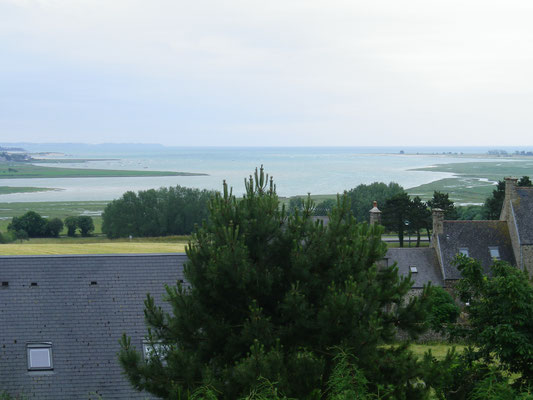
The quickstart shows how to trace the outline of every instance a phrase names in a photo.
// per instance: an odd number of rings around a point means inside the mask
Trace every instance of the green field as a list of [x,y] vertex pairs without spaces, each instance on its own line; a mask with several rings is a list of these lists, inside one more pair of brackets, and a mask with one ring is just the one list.
[[86,238],[73,238],[65,237],[55,238],[31,239],[27,241],[5,244],[0,244],[0,255],[40,255],[63,254],[116,254],[139,253],[180,253],[184,252],[189,239],[187,236],[171,236],[163,238],[157,238],[117,239],[111,240],[101,236],[94,236]]
[[6,194],[21,193],[39,192],[46,191],[50,191],[57,190],[59,189],[50,188],[28,187],[16,187],[4,186],[0,186],[0,195]]
[[143,171],[121,170],[91,169],[62,168],[52,167],[38,166],[30,164],[20,163],[9,164],[3,163],[0,166],[0,179],[40,178],[64,178],[77,177],[81,178],[88,177],[142,177],[165,176],[192,176],[207,175],[202,173],[177,172],[167,171]]

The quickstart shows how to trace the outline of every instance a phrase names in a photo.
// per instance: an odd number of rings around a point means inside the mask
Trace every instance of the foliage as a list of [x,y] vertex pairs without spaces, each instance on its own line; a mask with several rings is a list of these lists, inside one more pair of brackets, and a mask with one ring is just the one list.
[[336,205],[336,201],[332,199],[326,199],[321,202],[317,203],[314,210],[314,215],[319,216],[327,216],[333,209]]
[[213,191],[193,189],[177,186],[176,187],[162,188],[155,190],[140,191],[136,194],[130,191],[125,193],[121,198],[110,203],[106,207],[102,216],[103,218],[102,231],[110,238],[127,237],[131,235],[135,237],[179,235],[191,233],[195,225],[200,223],[207,218],[208,212],[207,205],[209,198],[213,196]]
[[421,234],[421,230],[424,229],[428,232],[428,241],[429,239],[429,234],[431,226],[431,213],[428,208],[427,204],[422,201],[418,195],[410,201],[408,210],[407,214],[408,222],[408,229],[416,233],[417,237],[417,241],[416,246],[419,247],[420,245]]
[[45,230],[45,236],[50,237],[58,237],[61,232],[63,229],[64,225],[60,218],[54,217],[55,218],[51,218],[46,221]]
[[443,217],[447,220],[456,220],[458,216],[453,201],[449,199],[449,193],[443,193],[438,191],[434,191],[432,199],[427,202],[429,207],[432,209],[437,209],[435,208],[441,209],[445,212]]
[[409,217],[411,201],[407,193],[402,192],[387,200],[382,210],[382,223],[387,229],[398,233],[399,243],[400,241],[400,247],[403,247],[404,238],[404,234],[407,227],[406,223]]
[[95,228],[93,220],[90,216],[80,216],[78,217],[77,218],[77,226],[80,230],[81,236],[85,237],[89,236],[93,233]]
[[64,223],[67,229],[67,234],[70,238],[76,236],[76,232],[78,225],[78,218],[74,216],[69,216],[65,218]]
[[[318,203],[312,207],[312,214],[316,216],[327,216],[336,205],[336,201],[332,199],[326,199],[319,203]],[[301,213],[306,206],[306,198],[298,196],[290,198],[288,206],[288,213],[293,214],[297,211]]]
[[373,201],[377,201],[378,207],[382,207],[387,200],[401,193],[404,193],[404,189],[398,184],[394,182],[387,184],[380,182],[375,182],[369,185],[361,184],[350,190],[346,194],[350,203],[351,210],[357,221],[362,222],[368,222],[369,218],[369,211],[372,207]]
[[28,211],[23,215],[19,217],[14,217],[8,227],[8,231],[15,237],[22,240],[25,239],[39,237],[58,237],[63,227],[63,222],[58,218],[52,218],[50,219],[44,218],[36,212],[32,211]]
[[27,396],[21,394],[19,395],[12,395],[5,391],[0,391],[0,400],[24,400],[28,399]]
[[466,206],[462,206],[456,207],[457,215],[459,220],[483,220],[486,218],[485,214],[484,207],[479,205],[470,205]]
[[533,288],[526,272],[503,262],[496,262],[491,268],[491,276],[486,275],[478,261],[462,256],[458,256],[456,264],[463,277],[456,287],[462,301],[469,301],[468,313],[469,323],[457,332],[466,340],[476,346],[478,357],[489,363],[496,358],[502,367],[513,373],[521,374],[517,382],[528,385],[533,385]]
[[[484,210],[486,218],[490,220],[495,220],[499,219],[505,197],[505,180],[500,180],[502,181],[498,181],[497,188],[493,191],[492,196],[487,198],[484,205]],[[528,187],[533,186],[533,184],[528,176],[524,176],[518,180],[518,186],[524,187]]]
[[449,324],[455,323],[460,313],[460,309],[455,302],[453,298],[446,290],[441,287],[434,287],[431,296],[429,297],[430,311],[428,322],[431,329],[438,332],[443,332]]
[[9,231],[17,232],[22,231],[26,232],[28,237],[41,237],[45,235],[46,220],[37,213],[33,211],[28,211],[23,215],[19,217],[13,217],[12,222],[7,226]]
[[224,183],[223,193],[217,193],[209,203],[210,217],[194,234],[187,250],[188,260],[185,266],[185,274],[190,286],[167,287],[167,299],[172,313],[165,312],[150,295],[144,303],[150,343],[159,343],[163,360],[153,357],[144,362],[126,335],[121,339],[120,363],[133,386],[164,398],[174,398],[205,385],[213,387],[223,399],[234,399],[247,394],[260,377],[267,379],[286,395],[300,399],[314,399],[323,393],[332,374],[337,348],[351,348],[357,359],[357,366],[368,381],[368,389],[373,392],[379,387],[390,386],[394,398],[425,399],[430,388],[408,383],[423,376],[428,369],[404,345],[393,348],[380,346],[393,339],[399,327],[413,337],[424,331],[431,289],[426,287],[421,296],[403,300],[413,283],[406,277],[399,277],[396,266],[378,269],[375,263],[385,255],[386,247],[380,240],[382,227],[357,223],[351,214],[348,199],[340,197],[327,226],[311,218],[312,205],[309,200],[302,211],[289,216],[280,206],[273,183],[260,169],[246,183],[246,194],[239,202]]

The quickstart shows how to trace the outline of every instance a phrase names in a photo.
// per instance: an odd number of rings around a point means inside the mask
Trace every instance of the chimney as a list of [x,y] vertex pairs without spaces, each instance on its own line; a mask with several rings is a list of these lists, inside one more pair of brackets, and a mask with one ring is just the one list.
[[432,236],[431,247],[435,247],[436,245],[436,240],[438,235],[443,233],[444,210],[437,208],[436,208],[432,210],[433,226],[433,231]]
[[373,208],[369,211],[370,215],[370,225],[379,224],[381,223],[381,212],[378,208],[377,205],[377,201],[374,201],[373,204]]
[[505,196],[500,216],[500,220],[507,221],[509,218],[510,208],[511,202],[517,198],[517,191],[516,191],[518,179],[513,177],[505,177]]

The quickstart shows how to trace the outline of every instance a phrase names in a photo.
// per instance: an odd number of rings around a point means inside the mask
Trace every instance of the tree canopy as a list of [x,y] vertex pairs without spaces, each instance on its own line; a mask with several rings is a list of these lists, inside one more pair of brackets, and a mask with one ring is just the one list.
[[350,203],[351,210],[357,221],[364,222],[369,220],[369,211],[372,207],[373,201],[378,201],[378,207],[382,207],[387,200],[399,194],[404,193],[403,187],[393,181],[388,184],[381,182],[375,182],[369,185],[361,184],[350,190],[346,193]]
[[188,259],[184,271],[188,284],[167,288],[168,308],[162,309],[149,294],[145,302],[145,314],[153,356],[144,361],[127,336],[122,337],[119,359],[126,374],[136,389],[147,391],[163,398],[177,398],[203,385],[214,388],[222,399],[236,399],[256,386],[260,377],[275,383],[284,394],[301,399],[318,399],[327,389],[340,349],[349,349],[372,389],[380,385],[390,387],[394,398],[414,399],[425,398],[431,388],[410,383],[430,372],[403,346],[382,346],[394,338],[399,327],[414,336],[426,329],[425,321],[429,308],[430,288],[426,288],[420,297],[404,299],[412,284],[408,277],[400,277],[395,266],[377,268],[376,263],[385,255],[386,247],[381,240],[382,227],[356,223],[347,197],[340,197],[327,225],[312,220],[312,203],[308,200],[303,210],[288,215],[279,203],[274,184],[260,168],[246,183],[246,194],[238,201],[225,184],[222,193],[218,193],[209,201],[209,219],[194,232],[187,250]]
[[125,193],[121,198],[113,201],[107,205],[102,216],[102,232],[111,238],[134,236],[158,236],[190,234],[196,224],[201,223],[208,215],[207,202],[214,192],[205,190],[199,190],[178,186],[174,187],[147,190],[136,193],[130,191]]
[[[503,205],[505,197],[505,180],[500,180],[497,184],[497,188],[493,190],[492,195],[485,200],[484,207],[485,217],[490,220],[495,220],[499,219]],[[523,187],[529,187],[533,186],[533,184],[528,176],[524,176],[519,179],[517,185]]]

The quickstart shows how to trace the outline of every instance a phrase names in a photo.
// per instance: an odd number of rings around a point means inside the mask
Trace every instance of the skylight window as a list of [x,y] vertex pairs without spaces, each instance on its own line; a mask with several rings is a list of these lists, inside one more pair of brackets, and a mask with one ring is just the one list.
[[416,266],[412,265],[408,268],[410,268],[410,272],[413,273],[417,273],[418,271]]
[[27,345],[28,370],[53,370],[52,353],[52,347],[51,343],[31,343]]
[[489,250],[491,258],[494,259],[499,260],[500,258],[500,254],[499,249],[496,245],[495,247],[489,247]]
[[459,248],[459,253],[467,257],[469,257],[469,252],[468,248]]

